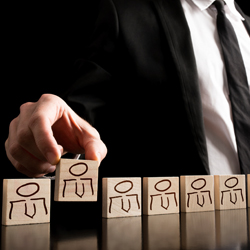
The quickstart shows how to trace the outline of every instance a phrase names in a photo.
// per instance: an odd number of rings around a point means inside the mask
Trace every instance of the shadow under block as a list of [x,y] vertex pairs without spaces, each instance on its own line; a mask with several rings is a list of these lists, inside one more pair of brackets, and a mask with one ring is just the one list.
[[182,176],[180,177],[181,189],[181,212],[193,212],[212,211],[215,209],[214,200],[214,176],[209,175],[207,176]]
[[173,214],[169,214],[149,216],[143,216],[143,223],[142,221],[143,229],[143,237],[142,235],[143,243],[143,250],[177,250],[181,249],[180,242],[181,244],[180,231],[181,233],[180,226],[180,214],[175,213]]
[[102,216],[105,218],[121,217],[136,216],[141,216],[141,178],[103,178],[103,185],[102,189],[103,195],[102,194],[103,200]]
[[[247,246],[248,242],[248,238],[247,211],[246,209],[233,209],[231,210],[219,210],[215,211],[216,219],[216,231],[215,229],[216,235],[217,249],[230,249],[234,246],[235,250],[239,246]],[[250,248],[245,248],[248,249]]]
[[50,223],[45,223],[41,224],[36,224],[20,225],[6,226],[2,226],[1,230],[2,232],[1,238],[2,242],[1,244],[2,250],[15,250],[19,249],[28,250],[50,250]]
[[54,201],[76,201],[80,202],[87,201],[97,201],[98,177],[98,161],[85,160],[65,159],[61,159],[57,166],[56,171],[55,186],[55,190]]
[[143,214],[146,215],[164,214],[175,213],[179,213],[179,177],[154,177],[150,178],[146,177],[143,180]]
[[215,206],[216,210],[235,209],[246,208],[246,200],[245,175],[216,175],[215,177],[214,175],[215,183]]
[[180,230],[181,234],[181,248],[178,249],[183,249],[194,250],[192,249],[200,250],[216,249],[216,239],[217,233],[216,228],[215,211],[207,211],[209,212],[186,213],[181,214]]
[[51,188],[50,190],[51,183],[50,179],[3,179],[3,197],[2,220],[2,225],[18,225],[25,224],[46,223],[50,222],[50,198]]
[[142,245],[142,218],[137,216],[138,217],[133,217],[115,218],[111,219],[105,218],[102,219],[102,250],[131,250],[144,249]]

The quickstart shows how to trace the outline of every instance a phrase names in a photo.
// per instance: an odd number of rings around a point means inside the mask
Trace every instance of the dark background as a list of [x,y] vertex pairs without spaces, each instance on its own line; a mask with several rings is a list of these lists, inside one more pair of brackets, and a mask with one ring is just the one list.
[[[5,154],[4,143],[8,135],[8,128],[10,121],[19,114],[19,108],[21,104],[29,101],[36,102],[42,93],[51,93],[60,94],[71,82],[71,72],[74,61],[82,55],[83,51],[93,27],[97,12],[97,8],[99,0],[84,0],[79,3],[60,2],[60,4],[50,3],[39,3],[35,2],[31,4],[21,3],[6,3],[2,5],[3,19],[1,33],[2,46],[1,92],[1,139],[0,143],[1,147],[1,178],[15,178],[19,176],[7,159]],[[250,15],[249,1],[243,0],[238,0],[238,2],[246,14]]]
[[1,93],[1,121],[2,125],[1,130],[1,172],[5,178],[14,177],[15,173],[8,162],[5,154],[4,143],[8,135],[8,129],[10,121],[18,115],[20,105],[26,102],[36,102],[42,93],[51,93],[60,94],[71,82],[71,75],[74,61],[81,56],[94,24],[99,0],[84,0],[79,3],[60,2],[60,4],[34,3],[32,5],[16,3],[5,4],[1,38],[3,42],[2,48]]

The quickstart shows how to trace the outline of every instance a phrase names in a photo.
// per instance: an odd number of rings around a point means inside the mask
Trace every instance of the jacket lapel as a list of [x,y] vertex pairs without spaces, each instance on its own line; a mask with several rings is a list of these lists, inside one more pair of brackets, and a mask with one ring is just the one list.
[[239,10],[239,13],[243,16],[245,20],[243,21],[243,25],[244,24],[247,31],[248,31],[249,37],[250,35],[250,17],[244,14],[240,7],[239,7],[237,3],[235,3],[235,5],[238,12]]
[[190,33],[186,19],[180,1],[176,0],[155,0],[153,3],[159,16],[161,23],[178,71],[184,100],[186,109],[193,135],[199,154],[207,173],[209,173],[208,160],[204,129],[201,99],[199,89],[197,69]]

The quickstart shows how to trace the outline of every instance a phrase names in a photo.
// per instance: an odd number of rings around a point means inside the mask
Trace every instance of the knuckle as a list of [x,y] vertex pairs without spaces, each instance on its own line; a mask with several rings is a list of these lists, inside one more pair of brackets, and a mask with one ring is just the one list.
[[10,123],[9,128],[10,130],[16,127],[18,118],[13,119]]
[[6,152],[7,150],[8,152],[9,139],[7,139],[4,144]]
[[39,101],[43,102],[48,100],[49,98],[50,100],[52,95],[50,94],[42,94],[39,100]]
[[14,119],[10,122],[9,127],[9,135],[14,134],[15,134],[16,128],[17,130],[18,122],[18,117]]
[[100,133],[93,127],[91,125],[88,131],[88,135],[92,138],[98,140],[100,140]]
[[41,114],[38,112],[37,112],[31,116],[28,123],[28,128],[32,128],[34,126],[38,124],[39,125],[41,123],[42,119],[42,114]]
[[28,102],[25,103],[20,106],[20,113],[26,112],[29,108],[30,110],[30,107],[34,105],[32,104],[34,103]]
[[25,129],[21,129],[18,131],[16,137],[18,138],[16,138],[18,143],[22,145],[25,145],[27,141],[28,141],[30,136],[30,133],[29,129],[23,128]]
[[104,141],[101,141],[101,149],[100,150],[102,154],[102,158],[105,158],[108,152],[107,146],[102,142]]
[[17,155],[20,149],[20,145],[17,143],[13,143],[12,146],[11,144],[7,150],[8,154],[9,153],[14,159],[16,154]]
[[93,134],[96,139],[100,140],[101,139],[100,134],[94,127],[93,130]]
[[13,165],[18,172],[23,173],[24,173],[24,167],[18,162],[14,163]]
[[108,150],[107,146],[103,143],[103,147],[105,156],[107,155],[108,151]]
[[58,96],[51,94],[42,94],[38,102],[42,102],[40,103],[46,102],[57,101],[61,100]]

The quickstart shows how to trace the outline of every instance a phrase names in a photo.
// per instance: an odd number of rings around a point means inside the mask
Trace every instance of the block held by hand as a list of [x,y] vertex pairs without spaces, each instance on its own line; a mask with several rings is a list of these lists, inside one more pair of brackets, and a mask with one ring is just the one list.
[[55,191],[54,200],[57,201],[79,201],[77,202],[86,201],[97,201],[98,177],[98,161],[85,160],[61,159],[57,166],[56,171],[55,187]]

